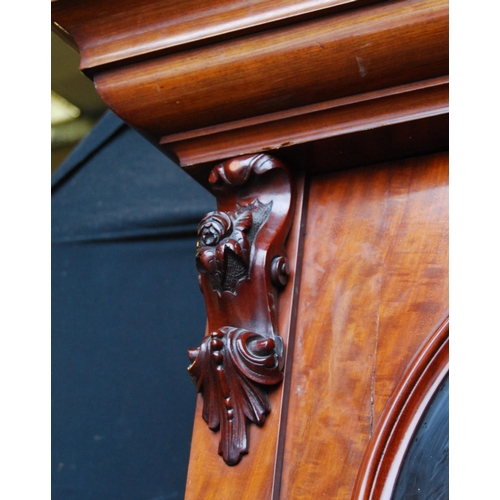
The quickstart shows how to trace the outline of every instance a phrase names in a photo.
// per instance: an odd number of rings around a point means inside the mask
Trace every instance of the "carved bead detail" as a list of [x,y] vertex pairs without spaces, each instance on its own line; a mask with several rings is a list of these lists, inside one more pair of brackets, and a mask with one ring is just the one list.
[[[276,384],[282,380],[281,368],[283,353],[282,338],[269,339],[251,331],[230,327],[224,327],[206,337],[199,351],[198,356],[188,370],[204,398],[203,417],[212,430],[221,429],[221,439],[219,447],[219,453],[229,465],[236,465],[241,459],[241,455],[248,453],[247,420],[262,426],[271,408],[263,385]],[[238,407],[234,407],[233,400],[239,401]],[[210,375],[216,371],[217,381]],[[249,384],[247,380],[252,380],[255,384]]]

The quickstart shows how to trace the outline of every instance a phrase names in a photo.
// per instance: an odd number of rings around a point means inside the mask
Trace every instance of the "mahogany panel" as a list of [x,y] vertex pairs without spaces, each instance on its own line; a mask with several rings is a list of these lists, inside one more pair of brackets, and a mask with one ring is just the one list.
[[[283,393],[283,384],[268,394],[271,408],[264,427],[252,426],[250,437],[251,452],[247,455],[234,467],[230,467],[217,456],[219,441],[219,435],[209,430],[202,418],[203,402],[201,395],[198,395],[185,497],[186,500],[197,500],[201,498],[219,498],[223,500],[236,497],[246,500],[253,500],[257,498],[264,500],[271,498],[274,478],[274,472],[280,429],[283,425],[281,414]],[[295,213],[286,246],[290,269],[289,282],[278,298],[278,330],[285,346],[285,357],[293,350],[293,326],[297,309],[297,291],[301,274],[300,262],[301,232],[304,228],[304,176],[299,174],[295,177],[296,191]],[[285,376],[290,361],[287,357],[285,361]]]
[[388,2],[227,41],[98,73],[94,79],[98,91],[106,104],[132,126],[158,137],[309,105],[356,94],[448,75],[448,3],[443,0],[402,0],[395,2]]
[[448,214],[448,155],[444,153],[312,177],[297,327],[280,499],[340,498],[351,498],[359,465],[381,412],[408,364],[427,337],[436,330],[448,313],[448,255],[447,250]]
[[[448,154],[434,157],[427,179],[408,171],[398,179],[392,179],[389,189],[393,197],[393,203],[387,207],[386,214],[387,225],[386,230],[392,237],[384,259],[391,264],[385,268],[386,279],[380,290],[380,313],[379,328],[384,334],[378,338],[377,356],[382,362],[376,364],[373,412],[373,420],[376,425],[388,399],[394,391],[395,384],[404,374],[407,367],[406,363],[385,363],[389,359],[399,360],[401,353],[415,353],[424,339],[435,332],[448,313],[449,305],[448,289],[449,281],[448,270],[449,242],[448,183]],[[425,197],[417,197],[412,193],[417,190],[426,193]],[[410,211],[416,215],[411,219],[405,215]],[[392,284],[397,278],[398,286]]]

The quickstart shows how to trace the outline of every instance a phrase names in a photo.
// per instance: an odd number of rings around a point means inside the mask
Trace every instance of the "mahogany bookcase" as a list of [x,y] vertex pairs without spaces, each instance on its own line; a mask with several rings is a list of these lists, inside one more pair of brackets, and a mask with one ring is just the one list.
[[216,196],[218,207],[200,222],[197,251],[193,252],[207,309],[207,329],[186,356],[186,365],[199,393],[185,498],[298,499],[321,498],[345,499],[390,498],[412,438],[429,404],[448,374],[448,5],[445,0],[246,0],[58,0],[52,2],[53,30],[80,51],[82,71],[93,80],[102,99],[111,109]]

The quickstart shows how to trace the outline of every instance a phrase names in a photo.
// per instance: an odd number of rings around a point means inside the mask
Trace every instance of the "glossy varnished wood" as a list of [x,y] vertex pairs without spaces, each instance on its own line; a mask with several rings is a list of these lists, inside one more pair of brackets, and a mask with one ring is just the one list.
[[316,177],[312,181],[304,253],[303,273],[300,294],[296,342],[292,376],[281,491],[281,499],[335,498],[348,500],[352,495],[358,468],[383,409],[410,361],[425,340],[437,329],[448,313],[448,162],[447,153]]
[[[228,467],[217,455],[219,436],[208,429],[202,418],[203,402],[200,394],[198,399],[193,431],[190,459],[185,496],[185,500],[197,500],[203,498],[218,498],[222,500],[230,500],[236,497],[247,500],[268,499],[272,497],[273,483],[275,479],[276,456],[279,452],[278,446],[280,433],[284,433],[285,422],[282,415],[283,399],[283,385],[279,385],[268,395],[272,409],[263,428],[253,426],[250,438],[251,453],[243,458],[236,467]],[[288,285],[279,296],[278,309],[279,313],[278,328],[285,344],[285,355],[292,351],[291,345],[294,341],[290,337],[291,325],[295,322],[297,292],[300,276],[300,264],[301,230],[303,230],[303,222],[304,183],[302,174],[296,177],[296,190],[295,215],[286,246],[290,264],[290,275]],[[285,367],[289,364],[287,358]]]
[[68,31],[81,54],[81,67],[88,75],[105,66],[125,64],[222,40],[233,38],[302,20],[330,14],[346,8],[356,8],[382,0],[317,0],[312,2],[305,0],[254,0],[250,2],[246,0],[101,0],[95,3],[84,0],[52,0],[52,18],[56,24],[53,29],[64,37],[62,30]]
[[[443,374],[446,349],[440,341],[448,311],[448,210],[448,69],[448,2],[444,0],[254,0],[180,0],[176,2],[153,0],[53,0],[52,5],[54,28],[81,52],[81,69],[93,79],[101,96],[110,108],[209,189],[208,175],[216,163],[236,156],[267,151],[290,167],[298,188],[295,215],[287,246],[291,271],[290,281],[279,297],[278,331],[286,344],[285,381],[269,392],[271,410],[263,427],[251,426],[250,451],[237,465],[227,466],[217,455],[219,437],[202,421],[203,401],[198,398],[185,499],[205,498],[266,500],[378,498],[389,495],[407,436],[432,389],[434,368]],[[213,322],[221,316],[216,308],[210,307]],[[250,299],[245,319],[253,321]]]
[[288,283],[288,256],[284,246],[293,217],[295,188],[289,169],[280,161],[268,155],[260,154],[235,158],[219,164],[212,169],[209,180],[217,200],[217,210],[207,214],[199,224],[196,260],[200,286],[204,295],[207,311],[209,331],[198,348],[190,349],[189,354],[192,364],[188,370],[204,400],[203,417],[211,430],[220,432],[219,453],[228,465],[236,465],[249,450],[250,422],[262,427],[271,408],[267,396],[268,388],[282,382],[285,357],[282,340],[277,327],[277,311],[278,295]]
[[381,4],[261,33],[107,71],[98,72],[94,79],[96,87],[106,104],[128,123],[157,137],[220,124],[326,101],[360,93],[442,76],[448,74],[448,5],[442,0],[405,0]]
[[[399,381],[384,409],[368,445],[359,469],[354,489],[353,498],[361,500],[375,499],[390,500],[403,459],[423,414],[439,386],[449,372],[449,318],[447,318],[427,340],[408,365],[404,374]],[[438,461],[439,457],[429,457],[428,460]]]
[[[242,152],[249,153],[286,149],[295,146],[362,132],[372,132],[378,129],[412,123],[416,134],[422,120],[447,115],[449,111],[448,77],[435,79],[358,95],[257,117],[203,129],[161,137],[160,144],[176,155],[181,166],[190,171],[190,166],[211,162],[219,158],[226,158]],[[392,147],[386,143],[385,151],[390,154]],[[434,136],[438,134],[437,126],[434,126]],[[296,156],[296,148],[293,149],[292,156]],[[420,147],[425,148],[426,141]]]
[[[98,92],[111,109],[182,166],[203,185],[214,163],[234,156],[271,150],[294,167],[305,168],[312,172],[343,168],[447,149],[448,2],[444,0],[400,0],[385,2],[366,0],[277,1],[233,2],[218,0],[213,2],[186,0],[174,3],[155,0],[104,0],[100,2],[77,0],[52,1],[52,17],[57,31],[75,44],[82,57],[81,68],[93,76]],[[370,148],[357,148],[360,141]],[[333,161],[323,162],[323,155]]]

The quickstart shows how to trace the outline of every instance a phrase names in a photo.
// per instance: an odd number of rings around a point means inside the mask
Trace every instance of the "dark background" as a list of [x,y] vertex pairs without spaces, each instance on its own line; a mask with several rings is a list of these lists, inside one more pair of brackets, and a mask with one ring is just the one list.
[[166,157],[109,110],[54,174],[52,181],[52,500],[166,500],[183,498],[185,485],[196,396],[195,387],[187,373],[187,349],[198,346],[204,334],[206,318],[203,297],[198,287],[194,260],[197,224],[205,213],[215,208],[215,199]]

